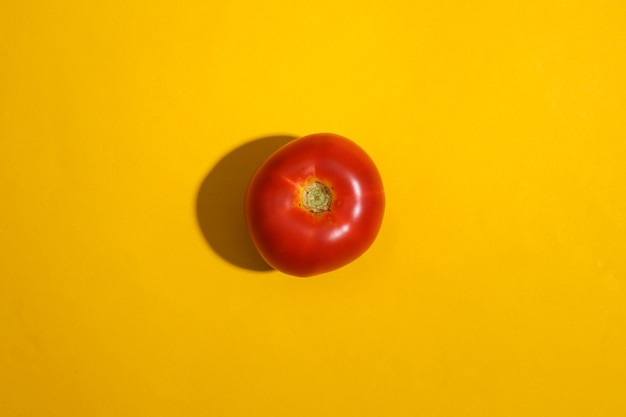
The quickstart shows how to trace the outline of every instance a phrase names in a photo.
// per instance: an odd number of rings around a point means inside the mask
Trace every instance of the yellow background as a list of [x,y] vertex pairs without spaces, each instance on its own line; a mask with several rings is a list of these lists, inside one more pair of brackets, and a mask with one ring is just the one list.
[[[626,415],[626,6],[623,1],[242,1],[0,1],[0,416],[620,416]],[[267,270],[254,254],[241,222],[240,192],[258,160],[289,137],[324,131],[339,133],[358,142],[376,160],[387,189],[387,212],[379,237],[367,253],[347,268],[312,279],[298,279]]]

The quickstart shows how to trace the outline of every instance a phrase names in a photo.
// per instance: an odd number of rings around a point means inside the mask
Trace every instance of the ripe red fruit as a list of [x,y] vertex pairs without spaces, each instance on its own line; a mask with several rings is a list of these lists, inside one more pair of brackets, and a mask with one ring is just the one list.
[[283,146],[268,158],[257,171],[250,182],[245,199],[245,210],[246,220],[251,237],[261,256],[276,270],[295,276],[310,276],[335,270],[353,261],[365,252],[375,240],[382,222],[385,200],[382,180],[375,165],[369,156],[354,142],[335,134],[323,133],[301,137]]

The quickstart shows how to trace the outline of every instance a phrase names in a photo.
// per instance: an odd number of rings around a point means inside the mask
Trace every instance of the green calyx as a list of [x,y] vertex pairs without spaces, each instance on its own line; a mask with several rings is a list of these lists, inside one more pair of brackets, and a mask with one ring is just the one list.
[[329,187],[319,182],[316,181],[309,184],[303,189],[302,196],[302,206],[306,209],[314,213],[318,213],[326,211],[330,211],[330,207],[332,200],[332,193]]

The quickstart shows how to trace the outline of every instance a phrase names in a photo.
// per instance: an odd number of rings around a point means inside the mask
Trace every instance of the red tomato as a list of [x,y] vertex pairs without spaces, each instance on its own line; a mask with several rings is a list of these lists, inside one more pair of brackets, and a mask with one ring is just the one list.
[[369,248],[375,239],[382,223],[385,201],[382,180],[375,165],[368,155],[352,141],[334,134],[322,133],[302,137],[291,142],[279,149],[264,162],[252,178],[246,194],[245,209],[246,220],[251,237],[261,256],[274,268],[287,274],[298,276],[310,276],[335,270],[355,260]]

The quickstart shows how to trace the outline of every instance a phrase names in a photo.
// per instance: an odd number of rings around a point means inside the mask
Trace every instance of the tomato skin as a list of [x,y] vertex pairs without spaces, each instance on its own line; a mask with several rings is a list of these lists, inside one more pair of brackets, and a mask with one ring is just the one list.
[[[305,277],[332,271],[353,261],[366,251],[375,240],[383,219],[385,200],[383,184],[377,169],[370,157],[357,145],[348,139],[331,133],[320,133],[302,137],[285,145],[269,157],[256,172],[248,187],[245,200],[245,214],[249,232],[258,251],[268,264],[277,270],[290,275]],[[321,183],[330,189],[332,196],[329,211],[315,213],[302,206],[302,191],[311,182]]]

